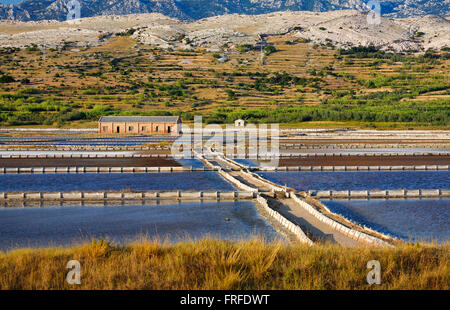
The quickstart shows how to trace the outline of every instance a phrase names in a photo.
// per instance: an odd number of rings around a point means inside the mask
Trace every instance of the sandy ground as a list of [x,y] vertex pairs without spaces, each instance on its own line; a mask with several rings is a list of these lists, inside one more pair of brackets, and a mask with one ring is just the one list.
[[70,166],[89,167],[163,167],[170,167],[181,166],[181,164],[173,159],[157,158],[82,158],[84,159],[76,158],[71,159],[69,158],[43,159],[4,159],[0,159],[0,167],[66,167]]
[[394,166],[433,165],[450,165],[450,156],[415,156],[408,155],[404,156],[330,156],[306,157],[301,158],[297,157],[282,159],[279,162],[279,166],[358,166],[379,166],[390,165]]

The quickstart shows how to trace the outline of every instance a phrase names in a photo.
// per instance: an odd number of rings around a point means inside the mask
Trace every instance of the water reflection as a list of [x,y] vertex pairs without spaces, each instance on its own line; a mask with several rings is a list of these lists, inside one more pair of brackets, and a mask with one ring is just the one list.
[[114,242],[123,244],[135,240],[141,236],[152,238],[168,239],[173,242],[186,238],[199,239],[210,236],[228,240],[237,240],[257,236],[261,236],[269,240],[281,239],[272,226],[260,217],[253,202],[249,201],[211,202],[202,202],[162,203],[156,204],[112,206],[59,206],[39,208],[0,208],[0,249],[4,250],[18,247],[67,246],[97,238],[103,238]]
[[382,189],[444,189],[449,188],[450,182],[450,172],[446,171],[366,171],[344,172],[299,172],[294,171],[290,172],[259,172],[259,174],[274,182],[292,187],[298,190],[359,190]]
[[220,177],[217,172],[206,171],[208,172],[187,172],[165,173],[139,173],[135,174],[123,173],[80,174],[32,174],[0,175],[0,191],[86,191],[121,190],[225,190],[235,190],[234,187]]
[[389,200],[326,200],[322,202],[333,211],[361,224],[376,230],[402,239],[406,241],[436,241],[440,243],[448,242],[450,237],[450,199],[415,199],[401,200]]

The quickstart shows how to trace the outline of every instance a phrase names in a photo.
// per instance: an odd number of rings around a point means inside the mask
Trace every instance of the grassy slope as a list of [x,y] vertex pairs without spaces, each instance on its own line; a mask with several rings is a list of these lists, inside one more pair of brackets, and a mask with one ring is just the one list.
[[[105,242],[97,242],[67,249],[18,250],[7,253],[0,253],[0,289],[177,289],[443,289],[448,290],[450,281],[449,256],[450,245],[405,245],[394,248],[358,248],[352,249],[329,245],[318,245],[311,247],[301,245],[269,244],[256,240],[252,241],[232,242],[208,240],[193,242],[184,242],[171,245],[163,245],[157,242],[143,241],[124,247],[112,246]],[[64,266],[72,259],[79,260],[82,266],[81,286],[69,286],[65,280],[67,271]],[[369,286],[366,281],[367,272],[366,265],[369,260],[380,260],[382,272],[381,285]]]
[[[387,117],[397,110],[416,111],[427,104],[422,114],[448,111],[450,103],[449,82],[450,60],[440,59],[437,64],[383,61],[367,58],[336,58],[337,51],[314,46],[300,42],[292,45],[285,43],[296,39],[289,36],[269,38],[279,50],[266,58],[263,66],[259,63],[260,52],[239,53],[228,55],[231,60],[221,65],[211,54],[200,50],[193,52],[168,52],[137,45],[135,41],[127,37],[112,38],[107,45],[74,51],[69,49],[62,51],[24,51],[0,54],[0,72],[14,76],[17,82],[0,84],[0,93],[14,95],[19,93],[16,102],[0,99],[0,126],[10,125],[43,124],[47,126],[65,125],[95,127],[97,116],[109,113],[181,113],[187,120],[194,114],[202,114],[214,120],[220,120],[220,113],[226,115],[237,111],[242,113],[254,109],[324,108],[323,101],[328,100],[346,100],[346,104],[330,102],[326,106],[335,107],[345,105],[348,110],[386,111],[386,121],[357,119],[340,122],[330,119],[319,122],[311,122],[313,126],[364,127],[396,128],[447,127],[448,123],[432,124],[428,121],[422,122],[404,120],[396,124]],[[302,86],[266,84],[267,88],[258,90],[253,87],[256,77],[248,77],[247,72],[272,73],[284,71],[292,76],[318,80]],[[382,96],[375,104],[373,99],[368,100],[363,96],[383,92],[402,92],[392,103]],[[440,91],[430,89],[411,97],[406,96],[413,91],[432,86],[441,86]],[[407,75],[410,79],[394,79],[389,82],[377,80],[377,75],[392,77]],[[20,94],[20,90],[26,87],[36,89],[41,93],[31,94]],[[379,81],[375,89],[357,82],[370,80]],[[35,123],[25,121],[30,114],[43,116]],[[77,120],[77,112],[89,113],[87,120]],[[282,123],[300,123],[301,119],[276,120]],[[175,85],[181,82],[186,83],[183,90]],[[175,86],[175,89],[161,89],[160,86]],[[28,85],[19,82],[26,78],[31,81]],[[359,100],[368,101],[373,104],[361,104]],[[281,110],[280,114],[296,113]],[[233,91],[234,95],[226,94],[227,90]],[[243,72],[245,76],[232,75]],[[115,68],[111,61],[117,61]],[[440,99],[440,103],[432,102]]]

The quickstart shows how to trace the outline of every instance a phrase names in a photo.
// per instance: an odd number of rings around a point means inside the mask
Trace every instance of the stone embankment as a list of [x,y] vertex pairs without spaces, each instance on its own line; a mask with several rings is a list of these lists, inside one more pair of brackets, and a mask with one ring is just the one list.
[[[238,173],[246,183],[255,185],[255,192],[266,192],[271,191],[275,200],[282,196],[284,198],[279,200],[283,206],[283,201],[289,200],[289,202],[296,210],[286,211],[290,217],[296,217],[296,214],[307,212],[309,217],[314,218],[314,221],[320,221],[316,224],[315,230],[320,230],[325,224],[327,230],[332,229],[335,237],[344,245],[348,245],[356,243],[368,244],[374,246],[388,246],[389,243],[363,232],[352,229],[326,216],[317,210],[311,205],[297,196],[295,189],[287,189],[269,181],[248,171],[244,168],[245,166],[225,157],[221,154],[216,153],[212,158],[224,168],[219,170],[220,175],[239,188],[248,186],[232,175]],[[258,194],[256,199],[274,219],[298,237],[303,242],[312,245],[312,241],[304,234],[303,230],[286,216],[270,207],[267,201],[262,195]],[[203,161],[208,162],[210,166],[214,166],[205,156],[197,155]],[[242,169],[238,172],[228,169],[237,167]]]
[[266,199],[260,195],[258,195],[256,200],[264,209],[269,215],[290,232],[295,235],[297,239],[301,242],[309,245],[313,245],[313,241],[308,238],[300,227],[286,218],[278,212],[271,208],[270,207]]
[[445,198],[450,198],[450,189],[421,189],[409,190],[401,189],[399,190],[344,190],[340,191],[332,190],[324,190],[320,191],[310,190],[306,193],[314,198],[343,199],[379,199],[402,198]]
[[[356,156],[371,157],[389,157],[412,156],[427,156],[431,155],[440,156],[449,156],[450,152],[442,151],[413,152],[410,153],[406,152],[367,152],[369,151],[361,152],[336,152],[328,153],[324,152],[322,153],[318,152],[310,153],[292,153],[284,152],[280,151],[279,153],[250,153],[246,154],[245,158],[255,159],[268,160],[275,158],[305,157],[349,157]],[[243,158],[243,156],[236,155],[232,155],[231,158]]]
[[109,153],[101,154],[97,153],[91,154],[83,154],[71,153],[69,154],[42,154],[38,155],[32,154],[0,154],[0,158],[5,159],[55,159],[62,158],[66,159],[87,158],[167,158],[172,158],[172,156],[168,154],[119,154]]
[[412,166],[295,166],[273,167],[252,167],[251,170],[256,171],[265,171],[269,172],[272,171],[276,172],[291,171],[441,171],[439,170],[446,171],[450,170],[450,165],[416,165]]
[[221,168],[215,167],[189,167],[177,166],[175,167],[42,167],[20,168],[0,168],[0,174],[44,174],[67,173],[163,173],[180,172],[217,171]]
[[45,144],[33,145],[31,142],[30,145],[14,145],[14,148],[10,145],[0,145],[0,150],[5,151],[163,151],[161,150],[168,151],[172,148],[168,145],[156,146],[142,146],[138,145],[134,146],[110,146],[102,145],[104,146],[81,145],[57,145]]
[[309,213],[313,216],[318,220],[324,223],[348,237],[359,242],[375,246],[391,246],[388,242],[360,231],[350,228],[326,216],[317,210],[310,204],[300,198],[296,194],[292,194],[291,197],[298,205]]
[[282,149],[291,150],[297,149],[308,150],[333,149],[337,149],[341,150],[348,149],[373,149],[380,148],[399,149],[418,148],[441,149],[448,149],[450,144],[442,143],[397,143],[393,144],[389,143],[370,143],[365,144],[357,143],[351,143],[327,144],[323,144],[316,142],[317,144],[288,143],[280,142],[280,146]]
[[120,191],[98,192],[81,192],[76,191],[72,192],[0,192],[0,202],[19,201],[93,201],[116,200],[189,200],[246,200],[256,198],[256,196],[253,192],[237,191],[142,191],[130,192]]

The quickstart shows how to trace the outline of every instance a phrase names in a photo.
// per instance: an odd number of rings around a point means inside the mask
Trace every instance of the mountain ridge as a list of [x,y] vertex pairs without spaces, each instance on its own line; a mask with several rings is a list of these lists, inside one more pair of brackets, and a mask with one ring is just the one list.
[[[149,13],[158,13],[184,20],[196,20],[209,17],[227,14],[240,14],[255,15],[281,11],[309,11],[324,12],[338,10],[356,10],[365,11],[369,9],[365,0],[84,0],[80,1],[81,9],[81,17],[90,17],[108,15],[123,15]],[[0,5],[0,20],[31,21],[50,20],[65,21],[69,11],[67,4],[70,0],[26,0],[15,5]],[[428,15],[448,16],[450,12],[450,0],[384,0],[380,2],[382,15],[386,17],[402,18],[409,17],[422,17]]]

